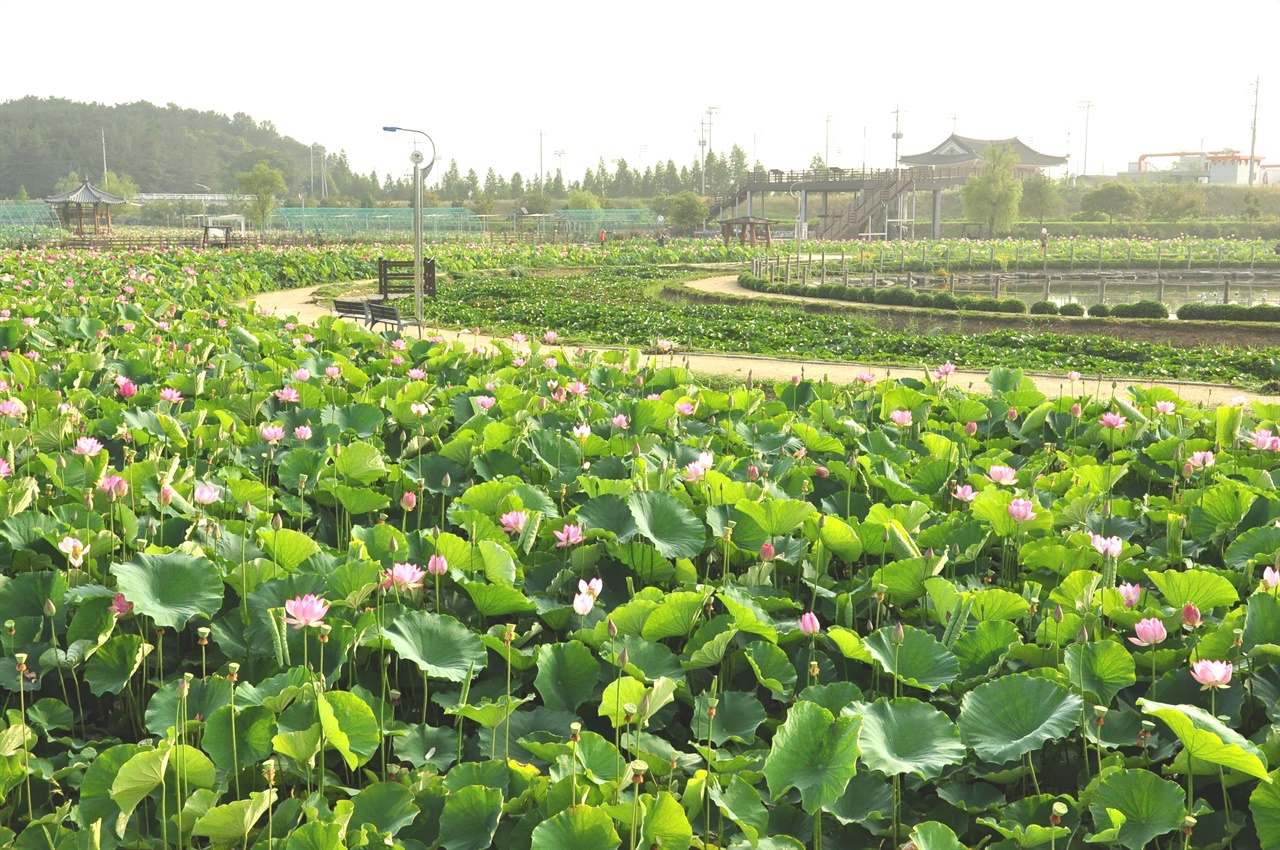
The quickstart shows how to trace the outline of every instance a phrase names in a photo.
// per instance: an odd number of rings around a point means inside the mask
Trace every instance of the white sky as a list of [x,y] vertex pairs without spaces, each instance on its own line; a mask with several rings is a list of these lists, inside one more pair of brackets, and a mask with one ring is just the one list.
[[[1280,74],[1274,44],[1280,33],[1280,0],[1239,0],[1228,4],[1132,0],[915,2],[711,0],[635,3],[491,0],[211,3],[154,0],[31,2],[0,0],[0,102],[33,94],[113,104],[141,100],[271,120],[282,134],[346,151],[353,170],[405,173],[412,136],[380,131],[387,124],[418,128],[433,135],[444,168],[455,157],[461,170],[537,173],[541,129],[544,168],[576,180],[600,158],[624,157],[640,170],[660,159],[687,165],[698,156],[701,123],[712,105],[711,148],[725,153],[734,142],[769,168],[800,169],[829,145],[831,165],[861,167],[872,168],[893,163],[894,107],[901,105],[902,155],[929,150],[952,131],[980,138],[1018,137],[1046,153],[1070,155],[1072,173],[1085,165],[1085,100],[1091,100],[1087,160],[1089,173],[1116,173],[1143,153],[1231,148],[1249,152],[1254,76],[1261,75],[1257,151],[1280,163]],[[58,58],[58,45],[89,42],[123,52],[102,71]]]

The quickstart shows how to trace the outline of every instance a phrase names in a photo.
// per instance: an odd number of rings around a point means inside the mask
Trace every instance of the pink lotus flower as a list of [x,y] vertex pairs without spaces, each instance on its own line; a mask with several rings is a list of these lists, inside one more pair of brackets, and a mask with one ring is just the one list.
[[390,360],[390,364],[397,367],[404,364],[404,358],[398,354],[393,356]]
[[760,470],[758,466],[754,464],[750,464],[747,468],[747,477],[749,481],[757,481],[760,477]]
[[394,587],[406,591],[418,589],[423,586],[423,579],[426,574],[421,568],[411,563],[395,563],[392,568],[384,571],[383,580],[380,586],[382,590],[388,590]]
[[684,472],[684,477],[686,481],[695,482],[702,480],[707,470],[701,463],[694,461],[686,465]]
[[1117,588],[1125,607],[1130,608],[1135,607],[1140,599],[1142,592],[1141,586],[1133,583],[1125,582],[1120,584]]
[[426,373],[424,369],[418,368],[410,368],[406,374],[409,379],[414,380],[421,380],[426,377]]
[[680,401],[674,406],[678,414],[685,416],[691,416],[695,411],[695,406],[692,402],[686,401]]
[[990,480],[998,485],[1011,485],[1016,483],[1017,471],[1011,467],[1000,465],[992,465],[988,471],[987,476]]
[[1147,618],[1138,622],[1135,627],[1136,637],[1130,637],[1129,641],[1140,646],[1154,646],[1162,642],[1168,637],[1163,623],[1158,618]]
[[1224,689],[1230,686],[1234,666],[1230,662],[1207,660],[1200,660],[1193,663],[1191,670],[1191,675],[1201,686],[1201,690]]
[[527,336],[521,332],[517,332],[512,335],[512,341],[518,344],[523,343],[527,341]]
[[554,357],[548,357],[543,360],[545,368],[552,370],[556,369],[558,366],[558,360]]
[[972,486],[968,484],[954,486],[952,493],[953,497],[960,501],[967,502],[973,501],[976,497],[977,493]]
[[595,597],[588,593],[580,593],[574,596],[572,605],[573,609],[580,617],[584,617],[593,609],[595,602]]
[[1169,401],[1158,401],[1155,405],[1156,412],[1163,415],[1173,414],[1176,409],[1176,403]]
[[814,474],[816,477],[826,479],[829,475],[829,468],[820,465],[815,467]]
[[956,371],[956,366],[948,360],[942,365],[936,368],[933,373],[935,380],[943,380]]
[[205,506],[212,504],[218,501],[221,496],[221,492],[219,488],[215,486],[202,484],[197,484],[194,489],[193,496],[193,500],[198,504]]
[[760,557],[763,562],[768,562],[774,559],[776,555],[775,547],[770,542],[766,542],[761,545],[760,553]]
[[1097,534],[1091,534],[1091,543],[1097,552],[1107,558],[1117,559],[1122,552],[1123,542],[1118,536],[1105,537]]
[[139,390],[136,384],[128,380],[124,380],[118,384],[118,391],[120,396],[127,399],[136,396]]
[[309,370],[303,367],[298,367],[292,374],[293,380],[299,382],[304,383],[308,381],[311,376]]
[[543,338],[546,343],[550,344],[554,344],[558,340],[558,336],[557,332],[553,331],[546,331]]
[[411,491],[407,491],[402,494],[400,501],[401,508],[406,511],[411,511],[417,506],[417,496],[415,492]]
[[12,476],[13,469],[7,460],[0,458],[0,479],[6,478]]
[[588,395],[589,391],[588,387],[581,381],[575,380],[566,387],[568,393],[578,396],[584,396]]
[[447,559],[443,555],[435,554],[428,559],[427,571],[434,576],[441,576],[447,573],[448,569]]
[[169,387],[165,387],[160,391],[159,396],[161,400],[171,403],[177,403],[183,401],[183,396],[179,390]]
[[15,399],[5,399],[0,402],[0,416],[11,418],[22,418],[26,412],[25,408],[21,402]]
[[630,423],[629,417],[624,414],[618,414],[612,418],[611,423],[612,427],[621,429],[625,429],[629,427]]
[[1272,443],[1275,438],[1272,431],[1268,429],[1258,429],[1253,433],[1252,438],[1253,447],[1259,451],[1272,450]]
[[97,485],[98,489],[110,499],[120,498],[128,493],[129,487],[127,483],[121,476],[115,475],[108,475],[101,478]]
[[971,421],[964,424],[964,431],[967,436],[972,437],[976,435],[978,428],[977,422]]
[[431,409],[428,404],[414,402],[416,403],[411,403],[410,409],[412,413],[420,417],[428,415]]
[[1262,584],[1263,588],[1268,591],[1275,590],[1280,584],[1280,572],[1273,567],[1269,566],[1263,570]]
[[1193,630],[1199,627],[1202,623],[1201,613],[1197,606],[1191,603],[1187,603],[1182,609],[1183,627],[1188,630]]
[[335,380],[341,376],[342,372],[341,368],[336,365],[331,365],[324,370],[327,378]]
[[512,511],[501,515],[500,522],[503,530],[510,534],[517,534],[522,533],[527,523],[528,515],[525,511]]
[[582,526],[575,524],[567,524],[563,529],[554,531],[553,533],[557,540],[556,548],[566,548],[584,541]]
[[103,444],[96,439],[91,437],[83,437],[78,439],[75,446],[72,450],[73,454],[91,457],[98,455],[104,448]]
[[495,397],[482,395],[475,397],[476,404],[482,409],[487,411],[495,405],[496,401]]
[[299,425],[294,428],[293,435],[295,439],[302,441],[306,441],[311,439],[313,435],[312,429],[306,425]]
[[1200,469],[1210,467],[1215,464],[1215,458],[1212,451],[1198,451],[1193,453],[1188,462],[1194,469]]
[[1070,416],[1075,419],[1079,419],[1082,414],[1081,404],[1077,403],[1072,405],[1069,411]]
[[890,419],[897,427],[906,427],[912,425],[913,419],[911,411],[899,409],[893,411],[890,415]]
[[579,579],[579,593],[588,593],[594,598],[598,598],[603,589],[602,578],[597,577],[587,581]]
[[297,390],[291,386],[286,386],[273,393],[278,401],[284,403],[296,403],[300,400],[300,396]]
[[1113,411],[1108,411],[1102,415],[1099,421],[1100,425],[1105,428],[1119,430],[1124,430],[1127,426],[1127,418]]
[[112,605],[106,609],[113,613],[116,619],[120,619],[131,614],[134,608],[134,604],[128,600],[123,593],[114,593]]
[[90,545],[81,543],[76,537],[66,536],[58,543],[58,550],[67,555],[69,564],[73,567],[78,568],[83,564],[84,556],[90,551]]
[[821,629],[820,623],[815,613],[811,612],[805,612],[799,619],[799,629],[802,634],[812,637],[818,634]]
[[330,604],[324,599],[313,594],[307,594],[291,600],[286,600],[284,606],[287,616],[283,620],[297,628],[318,627],[329,610]]
[[1014,499],[1009,504],[1007,510],[1009,516],[1019,523],[1034,520],[1037,516],[1033,509],[1034,505],[1029,500],[1021,499]]
[[279,443],[285,438],[285,430],[283,426],[277,425],[263,425],[259,431],[263,440],[272,445]]
[[856,380],[864,384],[872,384],[876,381],[874,374],[868,371],[861,371],[854,376]]
[[581,423],[574,427],[573,430],[574,437],[580,441],[584,441],[591,436],[591,427],[585,423]]
[[391,346],[394,350],[401,351],[407,350],[407,341],[402,338],[397,339],[392,341]]
[[1079,382],[1081,379],[1081,373],[1077,371],[1073,370],[1067,373],[1066,378],[1071,382]]

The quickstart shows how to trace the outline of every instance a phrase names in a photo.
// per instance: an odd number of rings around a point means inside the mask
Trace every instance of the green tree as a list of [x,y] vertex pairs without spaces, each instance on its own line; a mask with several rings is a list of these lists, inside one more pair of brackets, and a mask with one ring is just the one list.
[[1143,205],[1142,197],[1134,186],[1126,182],[1115,181],[1106,183],[1087,192],[1081,197],[1081,211],[1087,214],[1102,214],[1107,216],[1109,229],[1113,224],[1115,218],[1128,219],[1135,219],[1141,216]]
[[707,216],[707,207],[699,196],[691,191],[685,191],[666,199],[665,210],[664,214],[671,226],[692,231],[698,227]]
[[19,185],[18,191],[14,199],[19,203],[25,203],[29,201],[29,196],[25,187],[25,185]]
[[1015,176],[1015,170],[1018,160],[1015,153],[1007,146],[992,145],[987,147],[980,173],[970,177],[964,186],[962,195],[966,217],[973,221],[984,222],[988,235],[1008,233],[1017,219],[1023,188],[1022,183]]
[[280,170],[274,167],[266,159],[257,163],[251,171],[238,173],[236,179],[241,190],[252,197],[247,210],[249,217],[260,229],[264,229],[276,202],[276,196],[286,191],[287,187],[284,175]]
[[1148,198],[1148,208],[1153,218],[1175,223],[1184,218],[1196,218],[1202,216],[1205,210],[1205,191],[1200,185],[1188,183],[1158,184]]
[[1019,205],[1021,215],[1043,223],[1046,218],[1053,218],[1061,211],[1063,204],[1057,182],[1043,174],[1037,173],[1025,179],[1022,184],[1023,190]]
[[596,210],[601,208],[600,202],[597,196],[587,191],[579,190],[569,192],[567,203],[567,208],[571,210]]
[[1240,212],[1240,216],[1246,220],[1254,220],[1260,217],[1261,213],[1261,209],[1257,195],[1253,191],[1249,191],[1244,194],[1241,205]]

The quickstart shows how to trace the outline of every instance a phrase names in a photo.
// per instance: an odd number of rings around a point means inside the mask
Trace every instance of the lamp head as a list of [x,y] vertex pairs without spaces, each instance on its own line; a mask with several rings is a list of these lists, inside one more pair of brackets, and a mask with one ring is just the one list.
[[382,129],[387,132],[395,132],[401,128],[394,126],[384,126]]

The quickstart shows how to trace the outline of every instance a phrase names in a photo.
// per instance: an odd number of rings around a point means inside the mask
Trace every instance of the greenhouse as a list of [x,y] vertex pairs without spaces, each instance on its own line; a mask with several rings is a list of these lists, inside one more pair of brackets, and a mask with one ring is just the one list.
[[[290,207],[275,209],[271,221],[272,229],[308,233],[331,234],[349,234],[411,233],[413,229],[413,210],[407,207],[385,208],[369,208]],[[468,209],[459,207],[434,207],[423,209],[423,231],[425,235],[478,232],[482,229],[479,218]]]
[[554,212],[557,231],[570,235],[593,235],[602,230],[608,233],[636,231],[654,231],[662,226],[659,216],[650,209],[615,209],[571,210],[567,209]]
[[16,237],[30,233],[34,235],[41,228],[60,228],[56,212],[53,207],[43,203],[0,203],[0,235]]

